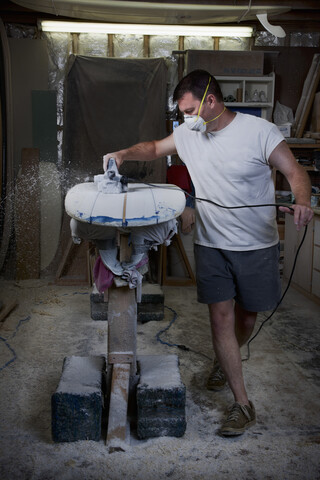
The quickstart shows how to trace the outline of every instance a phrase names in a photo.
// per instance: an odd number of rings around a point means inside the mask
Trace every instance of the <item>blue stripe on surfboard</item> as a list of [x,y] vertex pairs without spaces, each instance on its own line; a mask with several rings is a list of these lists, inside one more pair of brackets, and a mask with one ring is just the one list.
[[154,224],[159,222],[160,216],[156,215],[149,217],[138,217],[127,219],[124,222],[122,218],[115,218],[107,216],[90,216],[88,217],[84,214],[78,211],[76,217],[80,220],[90,224],[95,223],[93,224],[110,225],[118,225],[127,226],[133,224],[140,223],[141,221],[146,222],[149,224]]
[[120,223],[125,223],[127,225],[133,223],[140,222],[138,221],[150,222],[153,220],[152,224],[153,223],[158,223],[160,217],[155,215],[154,216],[148,217],[139,217],[127,219],[123,222],[123,218],[115,218],[102,216],[90,217],[90,223],[115,223],[113,222]]

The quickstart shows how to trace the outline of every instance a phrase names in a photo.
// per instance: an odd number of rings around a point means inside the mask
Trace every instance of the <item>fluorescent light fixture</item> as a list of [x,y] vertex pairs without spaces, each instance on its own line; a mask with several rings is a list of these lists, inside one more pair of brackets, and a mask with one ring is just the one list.
[[169,36],[173,35],[184,36],[200,36],[223,37],[229,36],[234,37],[251,37],[253,30],[251,27],[239,26],[232,27],[224,26],[204,26],[182,25],[165,25],[143,24],[124,24],[73,22],[53,21],[40,21],[41,25],[42,31],[47,32],[87,33],[127,34],[142,35],[162,35]]

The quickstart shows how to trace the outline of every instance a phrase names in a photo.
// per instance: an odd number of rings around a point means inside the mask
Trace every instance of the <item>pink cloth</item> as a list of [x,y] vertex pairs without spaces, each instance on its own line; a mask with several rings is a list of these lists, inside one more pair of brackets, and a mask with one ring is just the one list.
[[[95,263],[93,270],[93,276],[95,284],[99,292],[102,293],[106,290],[111,287],[114,278],[114,274],[105,266],[101,259],[100,254]],[[135,270],[145,265],[148,261],[148,257],[149,256],[145,255],[140,262],[136,265]]]
[[112,272],[108,269],[105,266],[102,261],[100,256],[98,256],[93,269],[93,276],[95,283],[96,286],[99,292],[102,293],[106,290],[112,285],[114,276]]

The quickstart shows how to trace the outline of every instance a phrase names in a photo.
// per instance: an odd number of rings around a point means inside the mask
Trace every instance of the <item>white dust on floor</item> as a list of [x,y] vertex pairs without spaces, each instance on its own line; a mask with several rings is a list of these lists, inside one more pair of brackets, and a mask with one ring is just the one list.
[[[232,397],[229,389],[219,393],[207,392],[204,385],[212,363],[203,355],[162,345],[156,339],[156,334],[168,325],[173,314],[167,308],[164,321],[138,324],[138,354],[179,354],[181,377],[187,388],[186,414],[187,418],[187,430],[182,438],[163,437],[141,441],[131,434],[131,444],[126,446],[126,451],[109,454],[104,442],[83,441],[72,443],[54,444],[51,439],[51,396],[59,383],[64,356],[105,355],[107,342],[107,322],[90,320],[90,288],[60,287],[49,285],[42,281],[22,282],[18,285],[1,281],[1,299],[19,298],[19,306],[1,326],[0,367],[15,357],[14,361],[0,371],[0,460],[0,480],[106,480],[159,480],[168,478],[173,480],[240,479],[252,480],[279,479],[319,479],[319,389],[309,381],[265,328],[252,345],[251,359],[243,365],[250,397],[256,404],[258,423],[239,438],[225,439],[217,435],[218,428]],[[207,316],[207,307],[196,303],[196,293],[193,287],[164,287],[165,303],[179,314],[171,329],[160,338],[170,343],[182,344],[209,357],[212,355],[210,333]]]

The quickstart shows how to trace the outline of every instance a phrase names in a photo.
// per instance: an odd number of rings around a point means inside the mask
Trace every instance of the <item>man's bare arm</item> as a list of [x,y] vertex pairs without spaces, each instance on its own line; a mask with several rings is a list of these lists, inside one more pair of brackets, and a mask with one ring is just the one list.
[[285,141],[283,141],[275,148],[270,156],[269,161],[270,165],[279,170],[285,177],[289,183],[295,198],[295,203],[292,207],[294,211],[290,210],[285,207],[280,207],[280,210],[294,215],[294,220],[298,231],[303,226],[308,224],[311,221],[313,214],[310,201],[311,197],[311,183],[308,175],[301,165],[299,165]]
[[165,156],[177,153],[172,133],[171,135],[161,140],[157,140],[148,142],[142,142],[125,149],[115,152],[104,155],[103,160],[103,167],[105,171],[107,168],[108,160],[113,157],[116,161],[118,169],[124,161],[149,161]]

